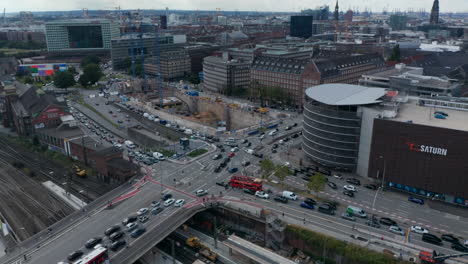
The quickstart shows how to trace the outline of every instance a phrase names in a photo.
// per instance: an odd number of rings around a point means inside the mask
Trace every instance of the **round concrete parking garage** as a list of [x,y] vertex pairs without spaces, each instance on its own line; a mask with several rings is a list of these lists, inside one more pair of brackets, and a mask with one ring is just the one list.
[[366,105],[366,106],[379,103],[381,97],[385,96],[385,89],[379,88],[370,88],[356,85],[342,84],[325,84],[308,88],[305,93],[303,139],[302,147],[307,159],[331,169],[355,171],[358,157],[359,144],[361,127],[361,115],[360,106]]

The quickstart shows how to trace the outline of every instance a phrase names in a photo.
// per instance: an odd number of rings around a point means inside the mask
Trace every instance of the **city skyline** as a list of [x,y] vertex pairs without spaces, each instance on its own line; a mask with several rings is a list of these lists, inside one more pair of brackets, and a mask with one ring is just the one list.
[[[167,7],[174,10],[215,10],[218,8],[222,11],[249,11],[298,12],[303,9],[314,8],[323,5],[335,6],[336,0],[289,0],[278,2],[272,0],[256,1],[238,0],[240,1],[222,3],[214,0],[200,0],[196,1],[184,0],[164,0],[157,3],[147,0],[133,0],[135,1],[123,0],[118,1],[108,0],[95,1],[89,0],[73,1],[41,0],[32,2],[27,0],[19,0],[12,2],[7,2],[1,7],[5,8],[7,13],[23,11],[61,11],[80,10],[84,8],[91,10],[115,10],[119,5],[121,9],[163,9]],[[427,12],[430,12],[433,0],[415,0],[410,2],[403,0],[395,0],[390,5],[387,1],[373,0],[349,0],[340,2],[340,10],[345,11],[349,9],[363,11],[367,9],[376,12],[380,12],[385,9],[390,12],[396,10],[405,11],[411,9],[415,11],[423,9]],[[453,12],[468,12],[468,7],[461,9],[460,7],[466,6],[466,0],[440,0],[440,13]]]

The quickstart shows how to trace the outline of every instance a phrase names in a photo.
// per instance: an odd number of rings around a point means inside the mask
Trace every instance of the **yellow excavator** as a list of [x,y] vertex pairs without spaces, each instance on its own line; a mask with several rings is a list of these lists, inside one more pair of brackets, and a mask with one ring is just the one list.
[[86,170],[80,168],[78,165],[74,164],[73,166],[74,172],[75,170],[75,175],[81,177],[86,177]]
[[200,254],[209,259],[212,261],[216,261],[217,257],[217,253],[214,252],[208,247],[202,243],[200,241],[198,237],[191,237],[186,240],[186,244],[190,247],[196,249],[198,249]]

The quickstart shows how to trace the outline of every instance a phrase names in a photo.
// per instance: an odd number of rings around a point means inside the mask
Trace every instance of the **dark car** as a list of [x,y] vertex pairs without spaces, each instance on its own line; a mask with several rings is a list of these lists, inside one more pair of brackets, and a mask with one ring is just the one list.
[[124,236],[124,232],[122,231],[118,231],[113,233],[109,236],[109,238],[112,242],[113,241],[117,240],[122,237]]
[[120,241],[113,242],[110,247],[111,250],[113,251],[117,251],[126,244],[126,241],[124,240],[118,240]]
[[89,249],[92,248],[102,241],[102,238],[98,237],[95,237],[90,239],[85,243],[85,247]]
[[442,240],[438,237],[434,235],[427,233],[422,235],[422,240],[429,243],[439,245],[443,245]]
[[134,222],[138,220],[138,217],[136,215],[132,215],[128,217],[123,220],[122,223],[124,226],[128,224],[129,223],[130,223]]
[[468,252],[468,247],[465,246],[459,243],[452,243],[451,248],[458,251],[463,252]]
[[163,202],[164,201],[165,201],[171,198],[172,198],[172,194],[168,193],[166,194],[162,197]]
[[419,198],[414,197],[410,197],[409,196],[408,201],[416,203],[422,205],[424,205],[424,200]]
[[299,135],[298,134],[294,134],[290,137],[295,138],[299,137]]
[[77,250],[73,252],[68,255],[67,258],[69,261],[73,261],[77,259],[83,255],[83,252],[79,250]]
[[363,186],[366,188],[372,190],[377,190],[377,186],[373,184],[367,184]]
[[131,233],[131,237],[136,238],[138,237],[146,231],[146,229],[144,228],[141,228],[137,229],[132,232]]
[[221,166],[219,166],[215,168],[214,171],[215,173],[219,173],[221,170]]
[[109,228],[105,230],[104,234],[107,236],[108,236],[115,232],[120,230],[120,226],[116,225],[115,226],[109,227]]
[[238,168],[233,167],[235,168],[231,168],[227,171],[229,171],[229,173],[234,173],[238,171]]
[[343,194],[350,197],[354,197],[354,192],[346,190],[345,191],[344,189]]
[[360,181],[358,179],[354,178],[349,178],[345,181],[348,183],[353,184],[358,186],[361,185]]
[[379,228],[380,228],[381,225],[375,220],[376,221],[369,219],[371,220],[367,220],[366,223],[367,225],[372,227]]
[[327,202],[323,204],[326,205],[330,207],[334,210],[338,210],[337,209],[338,202],[333,201],[329,201],[331,202]]
[[313,199],[311,198],[306,198],[305,201],[305,202],[315,205],[318,203]]
[[216,182],[216,186],[217,185],[225,187],[229,185],[228,184],[224,182],[220,181],[222,182]]
[[318,207],[318,211],[326,214],[333,215],[335,214],[333,207],[328,204],[323,204]]
[[276,196],[275,195],[274,200],[282,203],[288,203],[288,199],[286,197],[280,196]]
[[251,189],[245,189],[243,190],[244,192],[245,193],[253,195],[255,194],[255,191]]
[[303,201],[300,205],[301,207],[309,209],[314,209],[314,204],[310,203],[306,201]]
[[381,217],[383,218],[380,218],[379,223],[383,225],[389,225],[387,226],[397,225],[397,223],[393,220],[389,218],[385,217]]
[[336,184],[332,182],[329,182],[327,183],[329,187],[333,189],[337,189],[337,185]]
[[273,144],[272,147],[274,149],[278,148],[278,144]]
[[441,236],[442,240],[444,240],[452,243],[456,243],[460,244],[460,243],[459,239],[454,236],[450,234],[444,234]]

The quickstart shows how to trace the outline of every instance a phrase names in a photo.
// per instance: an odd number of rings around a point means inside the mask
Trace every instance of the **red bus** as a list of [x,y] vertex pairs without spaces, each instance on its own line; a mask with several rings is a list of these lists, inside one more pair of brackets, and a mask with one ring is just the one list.
[[109,264],[110,262],[109,258],[108,257],[108,253],[107,248],[106,248],[101,245],[97,245],[92,251],[75,262],[73,263],[76,264]]
[[254,191],[261,191],[262,189],[262,180],[260,179],[250,177],[246,176],[232,176],[229,182],[229,185],[233,188],[250,189]]

